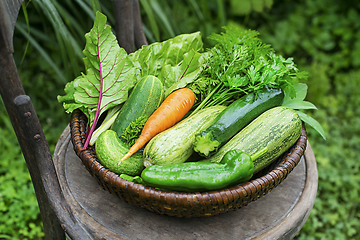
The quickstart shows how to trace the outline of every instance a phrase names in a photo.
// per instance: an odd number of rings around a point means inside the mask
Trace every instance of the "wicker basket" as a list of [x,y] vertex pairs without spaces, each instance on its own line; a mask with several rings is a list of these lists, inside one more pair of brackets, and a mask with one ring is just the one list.
[[98,160],[93,147],[83,150],[83,146],[85,137],[87,118],[81,111],[77,110],[72,113],[70,125],[71,131],[71,137],[75,152],[80,158],[87,169],[97,180],[100,185],[106,190],[124,200],[135,205],[155,213],[178,217],[198,217],[213,216],[240,208],[268,193],[285,179],[298,163],[305,150],[307,141],[306,131],[304,125],[299,139],[292,147],[268,167],[254,176],[250,181],[233,187],[216,191],[189,193],[161,190],[124,180],[114,173],[102,166]]

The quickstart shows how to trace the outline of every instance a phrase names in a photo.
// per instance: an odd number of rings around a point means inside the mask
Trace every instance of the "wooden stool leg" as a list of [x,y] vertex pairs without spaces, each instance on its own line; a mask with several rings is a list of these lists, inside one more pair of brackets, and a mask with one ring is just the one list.
[[116,34],[119,45],[125,49],[127,53],[131,53],[135,51],[135,47],[140,48],[144,45],[148,45],[143,29],[140,11],[139,0],[114,0],[114,8],[115,26]]
[[31,176],[35,191],[43,223],[46,239],[57,239],[61,240],[65,239],[65,235],[56,214],[50,204],[48,195],[52,194],[51,191],[61,191],[58,189],[45,189],[46,183],[52,186],[56,186],[56,184],[49,184],[57,180],[54,166],[52,160],[51,154],[43,132],[37,117],[33,106],[29,96],[25,95],[19,95],[14,99],[17,121],[18,123],[16,133]]
[[134,23],[135,46],[138,48],[140,48],[144,45],[148,45],[148,43],[144,33],[142,25],[142,21],[140,11],[139,1],[137,0],[133,0],[133,5]]
[[50,151],[30,98],[26,95],[21,83],[13,57],[13,33],[15,24],[22,1],[23,0],[9,0],[0,2],[0,93],[12,124],[16,134],[31,176],[39,206],[43,223],[45,234],[47,239],[65,239],[65,234],[55,213],[51,206],[44,183],[46,181],[51,181],[51,177],[56,177],[54,165],[50,170],[54,171],[49,173],[44,172],[46,166],[39,165],[44,161],[53,164]]
[[131,53],[134,52],[135,48],[134,35],[134,29],[133,6],[133,1],[131,0],[114,0],[114,15],[116,24],[115,25],[116,34],[119,45],[123,47],[126,51],[127,53]]

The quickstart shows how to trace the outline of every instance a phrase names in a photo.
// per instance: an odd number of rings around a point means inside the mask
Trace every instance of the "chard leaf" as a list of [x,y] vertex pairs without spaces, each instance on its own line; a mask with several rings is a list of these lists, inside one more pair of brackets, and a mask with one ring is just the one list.
[[[86,41],[86,45],[83,52],[86,57],[84,61],[87,67],[86,73],[80,86],[85,90],[84,92],[78,91],[78,99],[82,99],[84,103],[89,103],[92,107],[94,102],[100,102],[101,100],[100,109],[101,113],[123,102],[127,99],[129,89],[133,86],[135,81],[134,76],[135,72],[134,71],[132,62],[128,59],[126,51],[119,46],[115,36],[112,32],[110,26],[106,24],[106,16],[97,12],[94,26],[90,32],[85,35]],[[101,90],[101,82],[104,83]],[[99,97],[101,93],[102,98]],[[92,116],[90,119],[93,120]]]
[[[126,51],[119,46],[115,36],[112,32],[110,26],[105,24],[107,20],[106,16],[98,12],[95,19],[94,25],[90,32],[85,35],[86,41],[85,48],[83,52],[86,57],[84,61],[86,69],[86,73],[78,77],[71,82],[67,83],[64,90],[66,94],[63,96],[58,96],[58,101],[62,102],[67,113],[71,113],[74,110],[80,108],[87,116],[92,124],[94,120],[98,103],[100,100],[100,114],[113,107],[125,101],[128,95],[128,90],[135,84],[135,73],[132,62],[128,59]],[[100,99],[100,94],[103,97]]]
[[302,112],[298,111],[297,112],[299,116],[302,121],[308,124],[313,128],[322,136],[325,141],[326,139],[325,132],[319,122],[317,121],[313,118]]
[[86,57],[84,61],[86,72],[65,86],[65,96],[58,96],[58,101],[63,103],[67,112],[71,112],[79,107],[87,116],[92,127],[90,131],[90,136],[95,127],[98,118],[102,113],[111,108],[118,105],[126,100],[128,96],[128,90],[135,84],[135,71],[132,63],[128,58],[126,51],[119,46],[115,36],[112,32],[110,26],[106,24],[107,19],[105,15],[97,12],[93,28],[85,35],[86,43],[85,48],[83,52]]

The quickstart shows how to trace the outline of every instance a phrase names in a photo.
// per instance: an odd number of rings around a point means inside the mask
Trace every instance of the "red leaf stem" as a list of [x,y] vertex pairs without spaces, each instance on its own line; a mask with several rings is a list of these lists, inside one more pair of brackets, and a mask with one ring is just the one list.
[[99,65],[100,77],[100,85],[99,98],[97,107],[93,123],[90,130],[83,147],[85,149],[88,147],[91,137],[95,129],[99,116],[100,112],[101,102],[103,95],[103,83],[102,68],[100,56],[99,42],[99,38],[98,40],[97,47]]

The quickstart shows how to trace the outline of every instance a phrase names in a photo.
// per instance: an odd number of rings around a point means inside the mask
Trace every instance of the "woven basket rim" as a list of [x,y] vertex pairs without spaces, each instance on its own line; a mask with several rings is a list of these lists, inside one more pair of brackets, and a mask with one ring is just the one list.
[[[97,179],[99,183],[106,190],[129,202],[153,212],[160,214],[170,215],[180,217],[188,217],[211,216],[226,212],[230,209],[234,210],[251,202],[266,194],[283,181],[299,162],[306,148],[307,138],[306,130],[303,123],[301,134],[297,142],[273,163],[267,173],[260,172],[247,182],[228,188],[205,192],[181,192],[157,189],[151,187],[125,180],[115,173],[105,168],[97,158],[95,151],[93,147],[83,149],[85,134],[84,122],[86,122],[86,116],[79,110],[75,110],[72,114],[70,122],[71,139],[75,151],[89,172]],[[205,211],[196,214],[188,213],[192,206],[202,204],[210,205],[210,214]],[[168,206],[176,205],[177,209],[167,210]],[[227,208],[229,204],[232,205]]]

